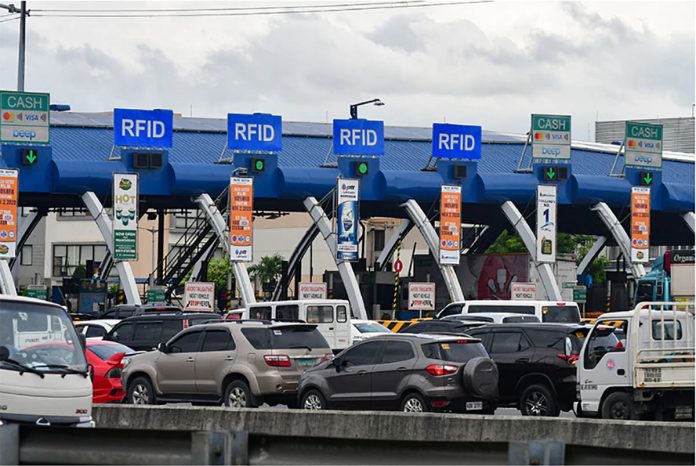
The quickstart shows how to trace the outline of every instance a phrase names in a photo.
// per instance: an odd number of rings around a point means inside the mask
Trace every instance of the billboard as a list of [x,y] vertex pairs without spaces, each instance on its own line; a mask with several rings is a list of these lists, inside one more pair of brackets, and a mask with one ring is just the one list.
[[113,244],[114,260],[137,260],[137,224],[139,216],[138,209],[138,174],[131,174],[115,173],[113,176]]
[[556,186],[550,185],[539,185],[537,188],[537,220],[536,237],[537,241],[536,262],[551,263],[556,262],[557,210],[557,190]]
[[337,260],[348,261],[356,261],[358,258],[358,227],[360,218],[359,215],[359,180],[353,179],[337,179],[337,219],[336,217],[337,238],[336,250]]
[[449,264],[458,265],[460,260],[461,211],[461,187],[457,186],[441,185],[441,192],[440,217],[440,263],[445,265]]
[[646,187],[633,187],[631,195],[631,261],[638,263],[647,263],[649,259],[650,218],[650,188]]
[[229,248],[230,260],[235,261],[248,262],[253,260],[253,178],[241,177],[231,177],[229,191],[229,235],[230,246]]

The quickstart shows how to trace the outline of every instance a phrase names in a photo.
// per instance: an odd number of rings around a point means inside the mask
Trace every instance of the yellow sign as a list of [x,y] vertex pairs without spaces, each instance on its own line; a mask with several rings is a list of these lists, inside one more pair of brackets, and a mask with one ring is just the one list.
[[0,258],[12,258],[16,257],[17,214],[18,194],[18,171],[14,170],[0,169]]
[[631,198],[631,254],[632,262],[645,263],[649,261],[650,214],[650,188],[642,187],[633,187]]

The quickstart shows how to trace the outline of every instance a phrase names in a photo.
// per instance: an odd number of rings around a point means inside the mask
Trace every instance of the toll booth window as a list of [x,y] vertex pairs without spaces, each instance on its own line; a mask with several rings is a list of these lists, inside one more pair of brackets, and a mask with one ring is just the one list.
[[307,323],[329,323],[333,322],[333,306],[307,306]]
[[295,321],[299,320],[299,305],[280,305],[276,307],[276,319],[282,321]]
[[272,311],[271,307],[251,307],[249,318],[256,320],[271,320],[272,316]]
[[652,320],[652,336],[653,340],[682,340],[682,327],[680,321],[676,321],[676,339],[675,336],[675,322],[673,321]]
[[337,306],[337,313],[336,318],[337,316],[337,322],[342,323],[346,322],[347,320],[347,310],[345,306],[341,305],[342,306]]

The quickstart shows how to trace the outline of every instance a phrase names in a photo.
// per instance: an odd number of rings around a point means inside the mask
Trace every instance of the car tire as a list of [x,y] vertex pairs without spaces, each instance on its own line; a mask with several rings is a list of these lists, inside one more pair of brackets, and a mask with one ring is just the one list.
[[519,401],[519,408],[523,416],[544,416],[555,417],[559,416],[560,412],[558,404],[552,391],[547,385],[538,384],[534,384],[529,386],[523,391]]
[[134,379],[132,382],[128,384],[127,399],[127,404],[140,405],[153,405],[156,403],[154,391],[153,387],[149,379],[141,376]]
[[224,392],[224,403],[226,407],[239,408],[253,408],[258,406],[255,398],[252,393],[250,388],[246,382],[241,380],[234,380],[227,385]]
[[602,405],[601,410],[601,417],[604,419],[629,420],[634,420],[638,418],[635,409],[633,401],[628,393],[624,392],[614,392],[607,396]]
[[322,394],[318,390],[314,389],[310,389],[303,394],[300,402],[299,407],[304,410],[323,410],[327,409],[326,401]]
[[429,411],[429,407],[422,396],[418,393],[412,392],[406,395],[403,399],[401,405],[401,411],[406,412],[425,412]]

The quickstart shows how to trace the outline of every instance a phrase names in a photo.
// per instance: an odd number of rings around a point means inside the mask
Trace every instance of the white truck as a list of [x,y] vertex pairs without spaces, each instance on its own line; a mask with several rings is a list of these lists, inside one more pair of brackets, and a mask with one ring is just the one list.
[[[585,339],[577,365],[578,394],[579,400],[578,414],[613,419],[638,419],[644,417],[660,420],[694,420],[694,390],[695,322],[693,302],[642,302],[632,311],[607,313],[599,317]],[[627,338],[622,342],[613,335],[614,328],[622,328]]]
[[37,299],[4,295],[0,295],[0,423],[27,423],[31,424],[88,427],[94,426],[91,415],[92,405],[92,384],[85,354],[84,339],[78,335],[65,309],[58,305]]

